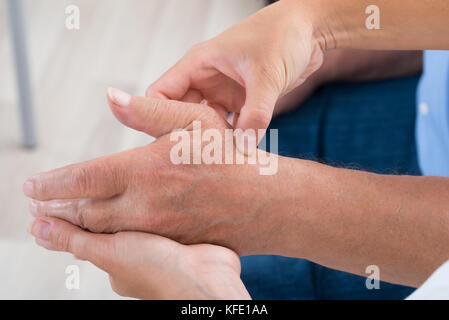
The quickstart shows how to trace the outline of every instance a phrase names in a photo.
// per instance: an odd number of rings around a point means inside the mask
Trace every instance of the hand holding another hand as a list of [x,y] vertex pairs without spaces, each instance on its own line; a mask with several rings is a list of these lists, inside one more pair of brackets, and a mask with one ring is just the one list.
[[[265,131],[270,123],[277,100],[302,83],[321,66],[323,57],[322,47],[314,40],[313,29],[306,17],[298,20],[296,15],[288,14],[289,6],[278,4],[258,13],[213,39],[195,46],[184,58],[150,87],[146,98],[130,96],[118,90],[109,91],[109,102],[113,113],[123,124],[157,138],[156,142],[141,148],[36,175],[24,184],[24,194],[33,199],[29,210],[37,219],[31,229],[39,244],[49,249],[72,252],[81,259],[87,259],[108,272],[117,291],[136,297],[167,297],[159,294],[158,285],[169,283],[171,277],[181,276],[179,289],[195,287],[196,278],[204,289],[189,296],[185,296],[178,292],[171,297],[211,297],[209,279],[195,274],[196,267],[204,264],[204,274],[219,272],[231,290],[226,297],[249,297],[238,277],[240,267],[237,256],[231,251],[214,245],[226,246],[241,255],[263,253],[279,253],[285,244],[282,234],[289,226],[279,214],[296,200],[290,192],[291,167],[285,164],[275,176],[260,175],[261,163],[249,164],[248,145],[257,144],[264,134],[252,135],[251,129]],[[236,134],[237,151],[232,143],[232,160],[241,154],[245,163],[232,165],[214,164],[189,164],[175,165],[170,157],[174,146],[170,133],[181,128],[189,135],[195,145],[195,121],[199,121],[204,129],[214,129],[221,133],[222,145],[230,141],[225,132],[231,128],[225,119],[229,111],[234,113],[234,128],[245,130],[244,135]],[[148,275],[147,265],[161,274],[158,284]],[[269,159],[271,155],[258,150],[257,154]],[[180,261],[187,262],[187,269],[179,268]],[[110,234],[96,235],[88,232]],[[135,266],[134,272],[127,266]],[[283,157],[279,161],[289,161]]]
[[36,238],[37,244],[49,250],[73,253],[76,258],[89,261],[109,274],[111,285],[114,291],[123,296],[145,299],[201,300],[206,299],[251,299],[240,279],[240,261],[238,256],[229,249],[211,245],[198,245],[186,246],[162,237],[145,233],[127,232],[118,233],[113,235],[93,234],[62,220],[54,218],[38,218],[31,227],[30,231]]
[[[170,150],[173,145],[168,135],[173,129],[184,128],[186,133],[192,134],[192,121],[197,120],[207,127],[228,128],[227,123],[208,106],[133,97],[113,88],[109,93],[109,102],[113,112],[124,124],[160,138],[155,143],[142,148],[44,173],[31,178],[24,185],[25,194],[34,199],[29,208],[36,219],[30,229],[38,244],[48,249],[73,253],[77,258],[90,261],[109,274],[113,290],[122,295],[145,299],[250,299],[249,295],[240,279],[240,262],[237,254],[226,248],[202,243],[222,243],[236,248],[243,240],[231,241],[235,234],[242,234],[249,225],[239,230],[237,223],[239,198],[232,198],[238,188],[220,191],[223,186],[213,179],[219,178],[226,188],[242,182],[242,169],[256,176],[257,170],[248,170],[249,165],[233,166],[235,173],[224,166],[173,165],[169,160]],[[164,235],[192,245],[183,245],[155,234]]]
[[[29,208],[34,217],[54,217],[62,219],[96,233],[113,233],[121,231],[139,231],[157,234],[186,244],[210,243],[228,247],[241,254],[260,253],[277,245],[275,230],[282,230],[282,222],[273,207],[278,205],[276,195],[287,193],[289,173],[282,170],[273,176],[261,176],[259,163],[249,165],[247,157],[244,164],[173,164],[170,155],[174,145],[168,133],[175,129],[186,128],[185,132],[194,139],[195,133],[192,124],[195,120],[200,120],[203,128],[213,128],[222,133],[230,126],[213,110],[205,105],[132,97],[116,89],[111,91],[110,106],[117,118],[126,125],[159,138],[153,143],[145,147],[39,174],[29,179],[24,186],[24,194],[33,199]],[[238,152],[235,147],[231,151],[236,159]],[[259,149],[258,154],[269,155]],[[279,157],[279,161],[286,160]]]

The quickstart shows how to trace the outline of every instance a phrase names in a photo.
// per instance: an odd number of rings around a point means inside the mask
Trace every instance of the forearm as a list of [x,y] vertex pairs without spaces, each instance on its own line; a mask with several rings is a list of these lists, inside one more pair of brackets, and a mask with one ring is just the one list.
[[398,50],[449,49],[449,39],[446,35],[449,24],[449,8],[447,0],[380,0],[375,3],[380,10],[379,29],[367,29],[366,22],[368,15],[365,10],[374,3],[369,0],[320,0],[316,1],[300,0],[284,0],[284,5],[290,8],[291,12],[309,21],[313,26],[314,35],[322,49],[325,51],[336,48],[372,49],[379,50]]
[[[289,222],[284,234],[289,235],[281,254],[304,258],[329,267],[365,276],[366,266],[376,265],[380,268],[382,280],[418,287],[439,265],[449,259],[449,179],[433,177],[387,176],[350,170],[333,168],[316,163],[299,160],[290,160],[290,195],[281,201],[284,211],[283,218]],[[282,193],[287,196],[286,190]]]

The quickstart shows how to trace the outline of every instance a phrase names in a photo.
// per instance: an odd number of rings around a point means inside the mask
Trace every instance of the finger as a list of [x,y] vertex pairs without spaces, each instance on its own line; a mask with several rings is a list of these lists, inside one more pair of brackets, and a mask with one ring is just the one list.
[[48,241],[36,238],[35,240],[36,244],[48,250],[53,251],[60,251],[49,241]]
[[146,133],[157,138],[169,133],[177,129],[183,129],[189,126],[195,120],[203,120],[206,114],[212,111],[207,106],[200,104],[185,103],[176,101],[155,99],[144,97],[133,97],[121,90],[110,88],[108,91],[108,99],[112,112],[120,122],[129,127]]
[[221,105],[217,104],[210,104],[210,108],[211,106],[223,119],[227,119],[228,117],[229,112]]
[[122,169],[126,162],[122,160],[124,154],[94,160],[57,169],[36,175],[28,179],[23,186],[23,191],[26,196],[34,199],[43,201],[55,199],[99,198],[109,198],[122,193],[126,188],[126,170]]
[[181,100],[183,102],[189,103],[193,103],[200,104],[203,99],[204,99],[203,96],[200,91],[194,89],[190,89],[184,96]]
[[188,54],[175,65],[166,72],[146,90],[146,96],[151,98],[158,99],[177,100],[181,100],[183,96],[185,96],[191,86],[191,73],[196,69],[196,65],[194,65],[190,55]]
[[236,145],[238,150],[242,153],[247,155],[254,154],[257,148],[257,146],[263,138],[272,118],[275,105],[280,95],[268,85],[255,80],[250,82],[247,86],[247,92],[245,104],[241,110],[236,123]]
[[72,253],[77,259],[90,261],[98,267],[109,273],[114,267],[118,258],[115,254],[114,241],[113,235],[94,234],[83,230],[65,221],[54,218],[37,218],[30,227],[30,233],[37,238],[36,240],[37,244],[54,251],[62,251]]
[[[166,266],[168,254],[178,252],[181,245],[171,240],[155,235],[144,233],[128,232],[118,233],[113,235],[97,234],[86,231],[65,221],[55,218],[37,218],[30,227],[30,233],[39,240],[35,241],[40,245],[51,250],[62,251],[72,253],[77,259],[90,261],[95,265],[108,273],[123,272],[123,268],[128,268],[131,266],[141,266],[143,257],[149,257],[148,261],[153,264],[148,266],[149,273],[152,267],[156,267],[156,270],[161,270],[161,266]],[[176,256],[170,256],[176,258]]]
[[[271,121],[275,105],[280,95],[268,85],[257,80],[249,83],[246,88],[247,92],[245,104],[241,109],[236,129],[240,129],[244,131],[251,129],[256,132],[260,129],[264,132],[268,127]],[[264,137],[258,137],[259,141]]]
[[123,216],[121,208],[122,204],[119,197],[109,199],[83,199],[63,200],[41,201],[33,200],[30,204],[29,211],[35,218],[44,217],[52,217],[62,219],[89,231],[97,233],[115,233],[119,231],[130,230],[132,219],[129,219],[129,216]]

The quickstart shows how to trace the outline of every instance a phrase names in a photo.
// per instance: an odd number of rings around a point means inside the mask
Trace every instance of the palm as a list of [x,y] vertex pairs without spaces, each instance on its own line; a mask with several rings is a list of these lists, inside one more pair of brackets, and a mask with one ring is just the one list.
[[[239,277],[241,269],[239,257],[232,251],[222,247],[204,244],[189,246],[181,245],[171,240],[158,236],[142,233],[125,233],[114,235],[114,246],[117,259],[117,268],[123,270],[119,277],[111,276],[111,283],[114,289],[123,295],[146,299],[215,299],[250,298]],[[125,289],[130,287],[142,289],[130,292]]]

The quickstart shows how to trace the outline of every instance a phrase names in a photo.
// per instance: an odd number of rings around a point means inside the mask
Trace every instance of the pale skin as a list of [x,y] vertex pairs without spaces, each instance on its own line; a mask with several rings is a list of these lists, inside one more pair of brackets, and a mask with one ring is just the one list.
[[[109,102],[114,114],[125,125],[159,138],[155,143],[142,148],[41,174],[29,179],[24,187],[25,194],[34,200],[30,209],[37,218],[30,230],[45,247],[74,253],[115,275],[127,289],[125,295],[143,298],[163,297],[182,298],[162,280],[156,284],[142,272],[129,274],[124,267],[109,271],[108,265],[136,266],[134,251],[140,253],[138,261],[156,269],[159,262],[157,252],[151,256],[156,260],[142,260],[141,241],[168,247],[173,254],[182,256],[192,248],[152,235],[127,232],[136,231],[157,234],[185,244],[210,243],[227,247],[240,254],[276,254],[307,259],[332,268],[363,275],[368,265],[377,264],[382,271],[382,280],[417,287],[440,265],[449,258],[449,179],[434,177],[387,176],[334,168],[307,161],[279,157],[279,173],[273,176],[260,176],[257,165],[218,165],[174,166],[168,159],[171,143],[166,135],[173,129],[184,128],[191,130],[192,120],[202,120],[205,126],[223,130],[230,127],[222,117],[226,110],[240,114],[235,123],[236,128],[267,129],[277,100],[301,84],[321,66],[326,51],[335,48],[402,50],[427,49],[449,49],[449,38],[443,36],[447,31],[449,16],[447,1],[383,0],[377,1],[383,12],[383,30],[366,30],[363,13],[370,1],[350,0],[322,0],[315,1],[287,0],[263,10],[217,37],[196,47],[149,89],[147,98],[110,97]],[[238,277],[239,263],[228,249],[206,245],[193,248],[192,269],[201,265],[206,275],[217,268],[216,261],[203,260],[207,250],[215,251],[228,268],[220,273],[232,289],[212,295],[217,298],[249,298]],[[118,238],[133,250],[103,250],[107,241],[116,243]],[[212,280],[199,277],[194,288],[199,290],[213,286]],[[124,231],[114,235],[95,235],[72,226],[69,222],[94,232],[114,233]],[[176,272],[176,262],[168,260],[175,273],[182,278],[189,271]],[[95,250],[86,245],[77,246],[74,242],[86,243],[91,240]],[[213,108],[198,103],[204,98]],[[37,232],[47,226],[45,234]],[[191,297],[201,296],[191,291]]]

